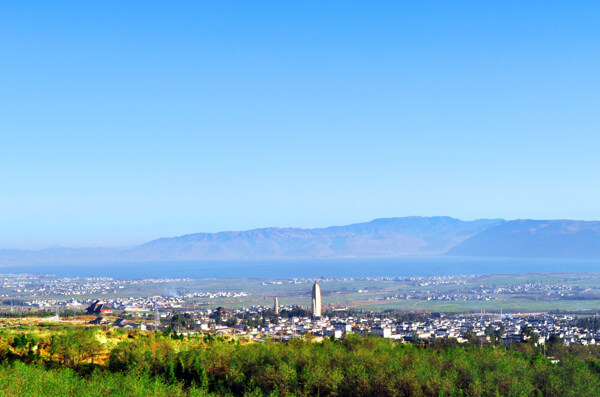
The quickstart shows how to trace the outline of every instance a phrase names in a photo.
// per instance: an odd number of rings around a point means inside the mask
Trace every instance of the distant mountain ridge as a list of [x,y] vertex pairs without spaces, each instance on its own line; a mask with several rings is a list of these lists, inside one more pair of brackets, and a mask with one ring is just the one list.
[[471,221],[463,221],[450,216],[425,217],[382,218],[363,223],[314,229],[290,228],[270,228],[212,233],[201,233],[158,239],[128,249],[106,248],[54,248],[42,250],[0,250],[0,264],[51,263],[90,263],[147,261],[276,259],[325,258],[370,258],[397,257],[409,255],[443,255],[501,257],[517,257],[600,258],[600,221],[550,220],[523,220],[483,219]]
[[545,258],[559,257],[582,258],[600,258],[600,221],[546,220],[513,220],[483,231],[462,242],[449,250],[448,254],[460,256],[520,257],[536,257]]
[[138,258],[142,257],[157,256],[162,260],[170,259],[191,260],[198,258],[216,259],[275,258],[320,258],[343,257],[390,257],[402,255],[440,254],[469,237],[491,226],[499,224],[503,220],[491,220],[463,221],[448,217],[407,217],[397,218],[376,219],[370,222],[324,228],[307,229],[293,228],[267,228],[236,232],[204,233],[186,235],[178,237],[158,239],[134,248],[123,254]]

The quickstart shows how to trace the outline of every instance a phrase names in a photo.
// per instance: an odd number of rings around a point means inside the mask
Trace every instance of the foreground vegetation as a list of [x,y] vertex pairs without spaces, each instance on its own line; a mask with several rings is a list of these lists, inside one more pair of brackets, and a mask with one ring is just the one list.
[[427,346],[403,344],[388,340],[351,335],[341,341],[300,339],[284,343],[272,341],[253,343],[208,335],[188,337],[172,334],[55,325],[44,327],[40,325],[0,330],[0,394],[8,396],[33,395],[45,396],[86,395],[144,396],[148,395],[193,396],[220,395],[274,396],[279,395],[312,396],[560,396],[596,396],[600,394],[600,348],[594,347],[551,345],[545,351],[560,360],[556,364],[543,355],[535,346],[525,343],[507,349],[501,346],[456,346],[440,341]]

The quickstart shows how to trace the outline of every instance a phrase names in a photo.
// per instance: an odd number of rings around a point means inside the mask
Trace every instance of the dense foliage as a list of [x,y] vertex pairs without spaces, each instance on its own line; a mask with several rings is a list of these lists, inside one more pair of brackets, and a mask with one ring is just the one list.
[[133,331],[67,328],[39,334],[32,330],[0,331],[0,395],[117,395],[121,396],[172,395],[215,395],[376,396],[596,396],[600,394],[600,349],[593,347],[565,347],[558,343],[548,347],[560,361],[554,364],[532,345],[524,343],[508,349],[498,346],[453,346],[440,342],[425,346],[399,343],[389,340],[351,335],[340,341],[299,339],[284,343],[272,341],[254,343],[208,335],[190,338],[166,333],[139,333]]

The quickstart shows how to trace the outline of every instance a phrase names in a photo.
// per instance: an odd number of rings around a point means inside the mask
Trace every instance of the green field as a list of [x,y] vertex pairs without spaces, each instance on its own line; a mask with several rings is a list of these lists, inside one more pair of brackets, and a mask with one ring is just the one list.
[[[385,279],[319,280],[325,308],[339,308],[348,307],[377,310],[394,309],[412,311],[433,311],[452,312],[475,311],[505,311],[600,310],[600,275],[590,274],[556,274],[491,275],[483,276],[457,276],[451,279],[408,279],[390,280]],[[200,279],[131,285],[106,294],[89,294],[74,296],[62,296],[58,295],[38,297],[25,293],[14,294],[15,298],[25,301],[29,299],[56,300],[76,298],[82,300],[161,296],[183,296],[187,294],[211,292],[246,292],[248,296],[211,298],[203,297],[186,298],[183,307],[187,309],[224,307],[231,308],[248,307],[254,305],[271,306],[276,294],[282,306],[300,305],[309,308],[312,280],[303,280],[298,283],[291,283],[287,280],[239,279]],[[0,291],[4,295],[9,295],[11,291]],[[452,300],[447,298],[442,295],[452,296]]]

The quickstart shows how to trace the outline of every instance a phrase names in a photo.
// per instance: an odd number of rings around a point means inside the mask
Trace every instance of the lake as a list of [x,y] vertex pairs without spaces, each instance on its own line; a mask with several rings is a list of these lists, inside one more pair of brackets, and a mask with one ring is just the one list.
[[407,257],[383,259],[328,259],[276,260],[161,262],[102,263],[96,264],[44,264],[4,266],[0,267],[0,273],[52,274],[61,277],[82,277],[87,276],[125,278],[283,278],[344,277],[417,276],[471,274],[508,274],[531,273],[600,272],[600,260],[529,258],[473,258],[442,256],[430,257]]

